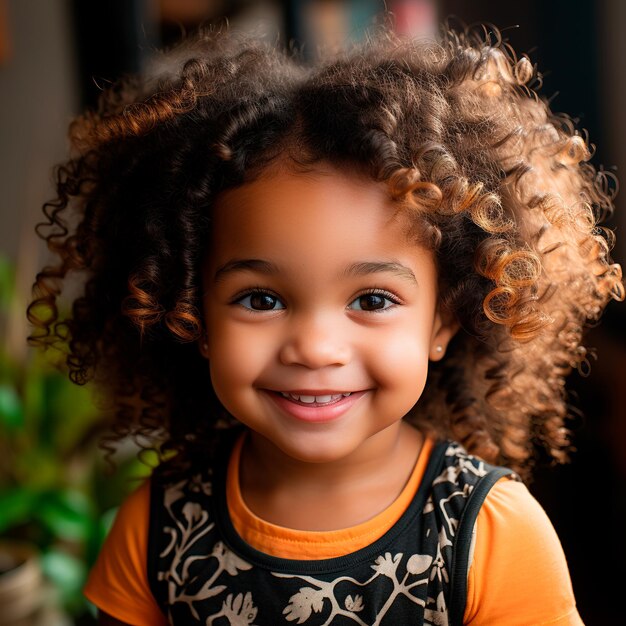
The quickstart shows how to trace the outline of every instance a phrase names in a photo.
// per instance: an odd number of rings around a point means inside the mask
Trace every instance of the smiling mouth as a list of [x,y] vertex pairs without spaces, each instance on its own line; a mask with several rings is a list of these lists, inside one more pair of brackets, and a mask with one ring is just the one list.
[[297,394],[288,392],[277,392],[283,397],[291,401],[307,405],[317,406],[335,403],[343,398],[348,397],[353,393],[351,392],[347,392],[334,394],[314,395]]
[[324,423],[337,420],[352,410],[353,406],[361,400],[363,396],[367,394],[368,390],[345,392],[332,389],[296,389],[291,391],[264,390],[279,408],[282,414],[301,423]]

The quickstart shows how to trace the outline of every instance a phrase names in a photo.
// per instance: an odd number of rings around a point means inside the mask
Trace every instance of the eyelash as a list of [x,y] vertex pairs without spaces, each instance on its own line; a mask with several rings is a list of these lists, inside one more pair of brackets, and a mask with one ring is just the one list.
[[402,304],[402,302],[397,296],[390,292],[384,289],[380,288],[370,288],[359,294],[350,302],[350,304],[358,299],[368,295],[374,295],[382,297],[390,301],[392,305],[381,309],[377,309],[370,311],[366,311],[372,313],[381,313],[393,308],[397,306]]
[[[241,292],[234,296],[230,302],[231,305],[240,305],[242,299],[254,294],[260,294],[267,295],[280,301],[280,297],[275,293],[263,287],[251,287]],[[241,305],[247,312],[254,313],[263,312],[263,309],[252,309]],[[271,311],[273,309],[268,309]]]
[[[383,288],[369,288],[354,297],[349,304],[351,304],[360,298],[369,295],[374,295],[383,297],[393,304],[382,309],[376,309],[365,312],[374,313],[381,313],[393,308],[404,303],[395,295]],[[231,305],[241,305],[243,308],[251,313],[263,312],[263,309],[254,309],[242,306],[240,301],[249,296],[255,294],[265,294],[282,302],[280,298],[275,292],[259,286],[249,288],[235,295],[230,302]],[[267,309],[267,311],[274,311],[283,309]]]

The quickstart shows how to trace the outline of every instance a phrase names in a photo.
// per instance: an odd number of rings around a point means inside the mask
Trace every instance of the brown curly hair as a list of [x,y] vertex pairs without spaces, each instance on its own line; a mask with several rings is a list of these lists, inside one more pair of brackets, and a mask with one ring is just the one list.
[[[80,385],[94,379],[116,404],[110,443],[130,434],[165,453],[176,452],[173,465],[201,464],[218,428],[232,423],[212,391],[208,369],[195,344],[202,332],[200,272],[211,225],[211,206],[219,192],[251,180],[279,158],[297,167],[326,161],[388,184],[390,197],[413,217],[417,240],[436,252],[442,302],[462,325],[443,360],[431,365],[425,392],[409,417],[421,428],[462,442],[472,453],[523,472],[541,451],[562,462],[571,449],[565,381],[569,372],[587,361],[582,341],[584,326],[599,318],[610,298],[624,299],[620,266],[610,261],[613,233],[597,225],[612,210],[617,181],[588,163],[588,143],[569,118],[553,114],[539,95],[540,76],[527,56],[518,57],[494,29],[452,29],[445,24],[438,39],[404,40],[382,26],[364,42],[312,64],[241,34],[209,29],[157,58],[146,76],[128,78],[103,93],[98,109],[79,116],[70,126],[72,157],[56,169],[57,198],[43,206],[47,221],[36,228],[60,261],[38,273],[28,311],[32,345],[65,347],[70,379]],[[70,272],[82,272],[86,279],[67,319],[61,319],[58,307],[63,285]]]

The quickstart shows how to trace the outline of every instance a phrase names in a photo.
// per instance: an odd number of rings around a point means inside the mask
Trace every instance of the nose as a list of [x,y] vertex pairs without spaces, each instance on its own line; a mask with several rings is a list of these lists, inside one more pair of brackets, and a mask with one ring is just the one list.
[[279,358],[284,365],[301,365],[310,369],[319,369],[325,367],[346,365],[351,359],[352,350],[347,332],[341,321],[332,316],[311,313],[293,318],[292,322],[281,346]]

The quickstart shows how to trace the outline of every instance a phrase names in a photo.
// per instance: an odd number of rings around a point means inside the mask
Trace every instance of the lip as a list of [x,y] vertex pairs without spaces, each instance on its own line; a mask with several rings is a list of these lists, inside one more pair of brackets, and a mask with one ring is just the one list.
[[348,390],[342,391],[332,389],[318,389],[314,390],[310,389],[295,389],[293,390],[280,390],[280,392],[292,394],[297,395],[321,396],[324,395],[339,395],[345,393],[357,393],[352,390]]
[[[339,400],[321,405],[305,405],[297,403],[282,396],[281,392],[266,390],[267,395],[286,415],[299,421],[310,423],[320,423],[329,422],[339,418],[347,412],[361,397],[367,393],[367,390],[352,392],[350,396],[340,398]],[[291,390],[284,393],[292,393],[295,395],[310,395],[314,396],[327,395],[337,395],[348,392],[343,392],[335,390]]]

